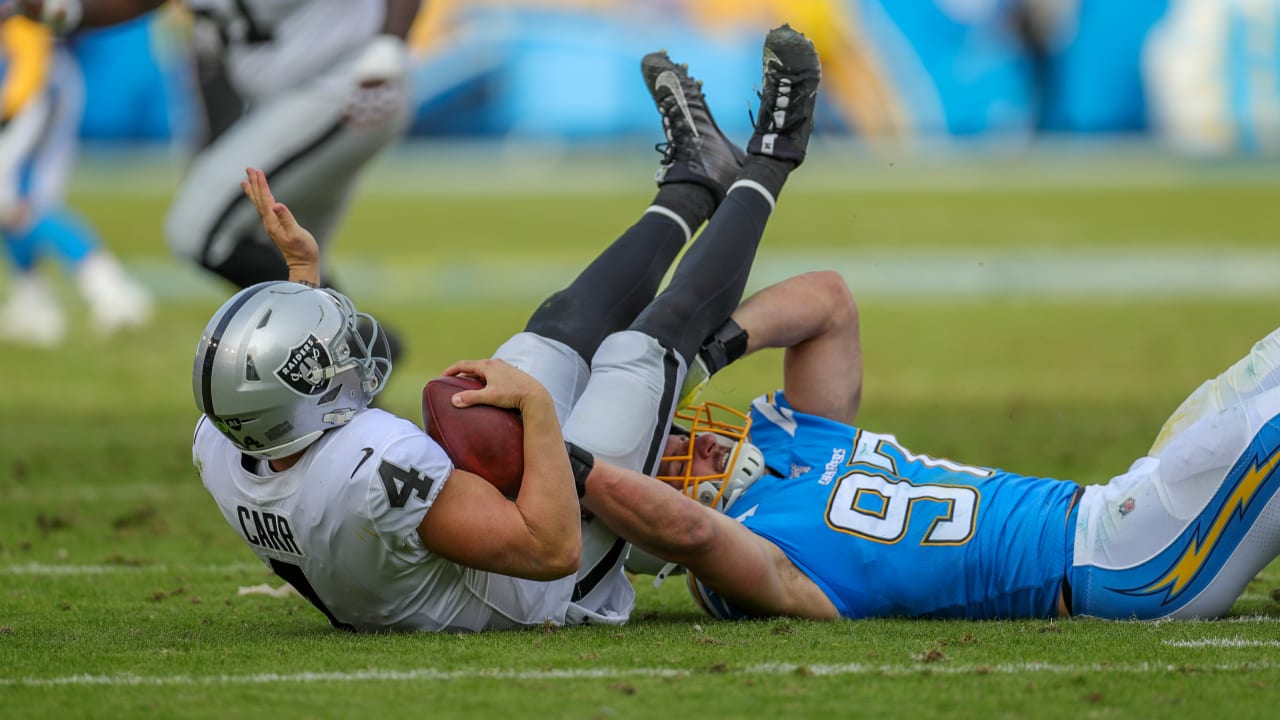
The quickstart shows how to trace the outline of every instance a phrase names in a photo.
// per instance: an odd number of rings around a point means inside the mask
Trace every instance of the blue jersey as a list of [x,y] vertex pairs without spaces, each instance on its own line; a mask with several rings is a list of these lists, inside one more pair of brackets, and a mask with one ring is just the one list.
[[753,402],[750,439],[763,453],[771,474],[754,483],[734,504],[729,513],[757,534],[776,544],[834,603],[842,617],[1014,618],[1056,616],[1056,599],[1069,564],[1074,530],[1068,517],[1078,485],[1060,480],[1025,476],[911,453],[893,438],[793,410],[780,391]]

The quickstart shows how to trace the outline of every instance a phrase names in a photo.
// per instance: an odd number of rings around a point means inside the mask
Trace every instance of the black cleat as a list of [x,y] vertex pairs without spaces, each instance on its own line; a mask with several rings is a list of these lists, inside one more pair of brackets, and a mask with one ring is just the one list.
[[791,161],[799,165],[805,157],[807,145],[813,126],[815,102],[821,77],[821,67],[814,45],[803,35],[785,24],[770,31],[766,37],[763,50],[763,75],[758,115],[754,123],[755,131],[748,144],[747,153]]
[[667,143],[656,148],[663,152],[663,161],[656,177],[659,186],[670,183],[691,182],[704,186],[712,192],[718,202],[723,200],[727,189],[736,178],[745,156],[742,150],[726,138],[714,121],[701,91],[701,84],[689,76],[686,66],[674,64],[664,51],[647,54],[642,60],[641,69],[647,87],[662,117]]

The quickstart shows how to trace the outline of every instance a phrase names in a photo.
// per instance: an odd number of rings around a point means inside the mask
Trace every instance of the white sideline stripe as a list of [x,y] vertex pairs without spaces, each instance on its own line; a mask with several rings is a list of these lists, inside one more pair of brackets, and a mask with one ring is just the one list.
[[[904,194],[939,191],[1024,193],[1051,190],[1150,189],[1200,187],[1271,187],[1280,182],[1280,169],[1266,158],[1206,163],[1180,157],[1155,143],[1103,137],[1057,142],[1041,137],[1027,147],[980,141],[936,142],[921,140],[893,150],[891,156],[859,141],[826,135],[814,135],[804,168],[788,181],[788,193],[847,191]],[[652,193],[656,159],[648,139],[639,144],[633,135],[610,143],[569,144],[561,140],[429,140],[415,137],[383,153],[361,173],[361,194],[389,197],[543,195],[622,193]],[[72,180],[72,192],[90,195],[124,196],[155,195],[168,202],[184,172],[185,159],[167,144],[114,146],[108,143],[86,143]],[[423,81],[434,87],[440,78]],[[476,61],[487,66],[489,57]]]
[[1280,647],[1280,640],[1249,640],[1241,638],[1209,638],[1194,640],[1172,640],[1164,641],[1164,644],[1171,647],[1190,648],[1210,647],[1221,648]]
[[1160,622],[1191,623],[1218,624],[1223,623],[1237,623],[1260,624],[1280,623],[1280,617],[1267,615],[1251,615],[1249,616],[1238,616],[1216,619],[1171,620],[1167,621],[1157,621]]
[[[749,291],[805,271],[828,269],[841,273],[857,297],[889,297],[899,301],[1022,297],[1067,300],[1150,298],[1158,299],[1280,297],[1280,249],[1119,249],[1093,248],[1070,252],[1035,252],[982,248],[924,248],[896,253],[863,249],[831,248],[771,253],[767,238],[753,269]],[[493,253],[448,262],[414,261],[380,262],[365,258],[342,258],[334,261],[341,267],[347,291],[364,302],[453,305],[483,300],[538,302],[567,284],[581,268],[584,260],[550,257],[508,257]],[[136,259],[128,264],[132,274],[161,300],[208,301],[212,308],[227,296],[226,290],[199,271],[171,260],[154,257]]]
[[[595,668],[552,670],[514,670],[480,669],[447,671],[428,668],[407,670],[364,670],[347,672],[264,673],[240,675],[171,675],[167,676],[107,675],[73,675],[57,677],[0,678],[0,686],[48,687],[53,686],[175,686],[293,684],[374,681],[446,681],[472,679],[503,680],[585,680],[645,677],[667,678],[687,676],[707,672],[701,669],[639,668]],[[732,676],[761,675],[770,676],[793,675],[830,676],[857,675],[890,675],[1041,674],[1068,675],[1082,673],[1162,674],[1183,672],[1184,666],[1162,663],[1057,665],[1049,663],[1027,663],[980,665],[954,665],[923,662],[909,665],[838,664],[832,665],[805,665],[778,663],[749,666],[738,670],[728,669],[715,674]],[[1266,671],[1278,668],[1280,664],[1268,661],[1194,666],[1197,671]]]
[[217,565],[170,565],[164,564],[146,565],[106,564],[61,565],[32,562],[25,564],[0,567],[0,575],[29,575],[52,576],[98,575],[124,573],[163,573],[174,572],[216,574],[260,570],[266,569],[264,565],[253,563],[232,563]]

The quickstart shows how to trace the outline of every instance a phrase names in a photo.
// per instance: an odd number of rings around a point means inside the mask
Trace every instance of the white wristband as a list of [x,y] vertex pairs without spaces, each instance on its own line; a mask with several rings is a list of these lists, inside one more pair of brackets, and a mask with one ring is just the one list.
[[407,71],[408,53],[404,40],[395,35],[381,34],[373,37],[356,61],[356,77],[362,80],[388,80],[402,78]]

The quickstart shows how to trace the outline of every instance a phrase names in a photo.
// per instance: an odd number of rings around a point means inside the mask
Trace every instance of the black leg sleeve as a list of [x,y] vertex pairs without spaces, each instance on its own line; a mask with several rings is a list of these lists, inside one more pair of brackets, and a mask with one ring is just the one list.
[[647,213],[588,265],[568,287],[551,296],[536,309],[525,326],[527,331],[565,343],[589,362],[598,346],[608,334],[625,329],[653,298],[664,276],[685,242],[684,230],[670,218],[656,213]]
[[731,192],[712,217],[703,232],[682,258],[668,287],[641,313],[631,328],[655,337],[666,347],[674,349],[687,361],[691,361],[704,342],[733,312],[741,300],[760,240],[773,206],[755,189],[741,187]]

